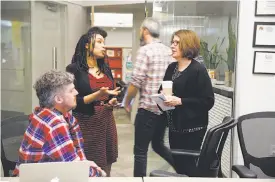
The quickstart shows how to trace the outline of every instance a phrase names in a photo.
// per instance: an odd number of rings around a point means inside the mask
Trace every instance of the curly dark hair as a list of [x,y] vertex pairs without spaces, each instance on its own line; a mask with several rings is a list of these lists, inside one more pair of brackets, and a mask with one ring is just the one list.
[[[86,44],[90,45],[89,46],[88,50],[90,50],[91,46],[92,46],[93,49],[95,45],[95,36],[98,34],[105,38],[107,37],[107,32],[104,30],[98,27],[93,27],[89,29],[87,33],[81,36],[76,46],[74,55],[73,56],[71,62],[77,65],[77,69],[87,71],[89,68],[87,63],[87,59],[86,55],[87,53]],[[97,64],[99,68],[99,70],[98,74],[102,73],[106,74],[109,78],[113,79],[110,68],[109,67],[105,62],[105,58],[101,58],[97,59]],[[93,51],[88,51],[91,56],[93,53]]]

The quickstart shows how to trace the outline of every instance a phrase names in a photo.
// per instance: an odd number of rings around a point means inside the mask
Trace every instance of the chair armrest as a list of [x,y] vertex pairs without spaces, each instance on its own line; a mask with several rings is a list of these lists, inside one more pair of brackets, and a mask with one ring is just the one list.
[[169,172],[161,170],[155,170],[150,173],[150,177],[188,177],[188,176],[180,174]]
[[240,178],[257,178],[257,176],[253,171],[249,169],[245,166],[241,165],[233,165],[232,168],[233,171],[237,173]]
[[200,151],[189,150],[181,149],[173,149],[172,151],[171,149],[171,153],[174,155],[183,155],[188,156],[199,157],[200,155]]

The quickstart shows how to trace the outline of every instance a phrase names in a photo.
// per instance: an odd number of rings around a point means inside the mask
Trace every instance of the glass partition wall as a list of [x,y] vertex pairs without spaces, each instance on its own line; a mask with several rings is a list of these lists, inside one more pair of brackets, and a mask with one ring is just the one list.
[[31,3],[27,1],[16,2],[12,1],[5,1],[1,3],[1,64],[1,119],[3,119],[17,115],[21,115],[26,112],[30,111],[31,105],[31,75],[29,74],[31,71],[31,12]]
[[153,16],[161,21],[163,27],[161,31],[161,39],[165,44],[170,46],[170,42],[172,33],[180,29],[190,29],[195,31],[201,38],[201,44],[200,57],[203,58],[205,64],[212,78],[215,83],[230,87],[234,87],[234,68],[236,44],[236,29],[237,5],[238,5],[237,1],[155,1],[153,7]]
[[[238,2],[236,1],[158,1],[155,0],[153,4],[153,17],[158,19],[162,23],[161,36],[162,42],[169,46],[170,46],[171,37],[174,32],[180,29],[189,29],[195,31],[199,36],[201,40],[200,56],[196,59],[202,60],[208,71],[212,81],[215,94],[215,106],[210,110],[209,117],[209,128],[222,122],[223,118],[226,116],[234,116],[233,109],[234,81],[235,77],[234,75],[235,66],[236,50]],[[232,146],[231,139],[233,135],[230,133],[225,144],[225,147],[222,155],[221,164],[222,172],[224,176],[228,177],[232,176],[231,172],[232,158]],[[166,139],[166,143],[168,143],[168,136]]]

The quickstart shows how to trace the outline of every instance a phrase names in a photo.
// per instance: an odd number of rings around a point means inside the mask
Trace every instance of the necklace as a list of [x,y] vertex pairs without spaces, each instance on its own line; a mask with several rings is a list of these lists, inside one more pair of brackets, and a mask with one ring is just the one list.
[[98,71],[98,68],[96,67],[89,67],[89,71],[88,69],[89,73],[94,73]]

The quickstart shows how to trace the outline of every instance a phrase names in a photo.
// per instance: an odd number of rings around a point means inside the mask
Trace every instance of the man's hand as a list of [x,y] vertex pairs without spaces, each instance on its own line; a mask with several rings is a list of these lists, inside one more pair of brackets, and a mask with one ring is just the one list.
[[124,104],[124,107],[125,109],[128,113],[131,112],[131,104],[132,100],[136,95],[138,91],[138,88],[132,84],[131,83],[128,87],[127,94]]
[[126,101],[125,100],[124,110],[125,108],[126,112],[130,113],[131,111],[131,106],[130,102]]
[[106,177],[107,175],[105,171],[100,168],[98,169],[97,167],[97,169],[99,172],[101,177]]
[[93,161],[88,161],[90,162],[90,166],[94,168],[100,167]]
[[125,106],[124,108],[129,114],[131,111],[131,106],[129,105],[127,106]]
[[102,177],[106,177],[107,176],[106,172],[99,167],[94,161],[88,161],[90,162],[90,166],[94,168],[98,171],[100,176]]

